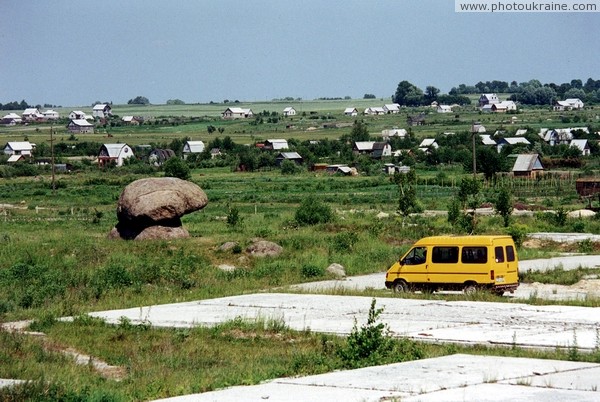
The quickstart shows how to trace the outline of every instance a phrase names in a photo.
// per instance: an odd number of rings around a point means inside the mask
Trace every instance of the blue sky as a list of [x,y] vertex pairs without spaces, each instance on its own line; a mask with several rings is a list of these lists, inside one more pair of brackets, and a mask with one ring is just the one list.
[[31,104],[47,103],[65,106],[85,106],[97,101],[111,101],[119,105],[141,94],[157,105],[176,98],[188,103],[230,100],[257,101],[288,97],[308,99],[349,96],[360,99],[366,92],[389,99],[400,81],[407,80],[422,88],[432,84],[445,92],[462,83],[472,85],[479,81],[496,80],[524,82],[535,78],[543,82],[563,83],[575,79],[600,78],[600,26],[598,13],[454,13],[454,0],[255,0],[251,1],[225,0],[104,0],[100,2],[85,0],[1,0],[0,18],[0,104],[24,99]]

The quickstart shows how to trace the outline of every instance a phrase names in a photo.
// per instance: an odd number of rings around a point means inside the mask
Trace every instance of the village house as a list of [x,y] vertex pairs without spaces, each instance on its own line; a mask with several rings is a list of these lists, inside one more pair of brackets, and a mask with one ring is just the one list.
[[408,134],[406,129],[400,129],[396,127],[395,127],[391,129],[386,129],[382,130],[381,134],[384,141],[388,141],[390,137],[394,137],[405,138]]
[[523,136],[527,134],[528,130],[529,129],[519,129],[515,132],[515,136]]
[[448,105],[438,105],[437,108],[437,113],[451,113],[452,111],[452,107]]
[[571,147],[575,147],[579,149],[581,152],[582,156],[589,156],[591,152],[589,144],[587,139],[572,139],[569,144]]
[[407,117],[407,124],[410,126],[420,126],[425,124],[425,115],[422,113],[418,114],[420,115],[415,116],[411,116]]
[[500,113],[504,113],[517,110],[517,106],[515,102],[507,100],[508,101],[503,101],[491,105],[491,111],[493,112]]
[[495,93],[489,93],[485,94],[481,94],[481,95],[478,102],[479,103],[479,107],[482,107],[486,105],[490,105],[492,104],[499,103],[500,101],[498,97]]
[[507,145],[516,145],[520,144],[529,145],[531,144],[526,138],[522,137],[505,137],[507,138],[502,138],[496,141],[497,143],[497,152],[500,153],[503,147]]
[[212,148],[210,151],[211,159],[214,159],[219,157],[223,155],[223,154],[220,149],[221,148]]
[[392,154],[391,145],[386,142],[360,141],[356,141],[353,145],[353,153],[356,155],[361,155],[365,154],[371,156],[372,158],[379,159],[393,155]]
[[13,126],[17,124],[21,124],[22,122],[22,117],[15,113],[11,112],[1,118],[0,124],[9,126]]
[[287,140],[283,139],[269,139],[264,142],[263,147],[264,150],[285,150],[290,149],[288,145]]
[[22,114],[22,117],[23,121],[30,122],[43,120],[43,114],[36,108],[26,108]]
[[353,107],[349,107],[344,110],[344,115],[347,116],[356,116],[358,115],[358,111],[357,109]]
[[107,104],[97,104],[93,106],[92,111],[92,117],[95,118],[106,118],[112,115],[111,106]]
[[48,109],[42,113],[44,120],[58,120],[60,117],[59,113],[51,109]]
[[296,152],[283,152],[279,154],[278,154],[275,160],[275,162],[276,166],[280,167],[283,161],[286,160],[292,161],[298,165],[301,165],[303,162],[303,158]]
[[223,112],[222,113],[222,118],[225,119],[240,119],[249,118],[253,116],[253,113],[251,109],[246,109],[238,107],[229,107]]
[[296,110],[292,107],[287,107],[283,110],[283,114],[285,117],[294,116],[297,114]]
[[121,120],[124,124],[132,126],[136,126],[140,124],[140,122],[136,117],[127,115],[129,116],[123,116],[121,119]]
[[126,144],[119,143],[117,144],[103,144],[100,149],[98,156],[98,163],[100,167],[104,166],[108,164],[113,163],[117,166],[122,166],[125,160],[134,156],[133,151],[130,146]]
[[436,150],[439,146],[435,140],[436,139],[430,138],[426,138],[421,141],[421,142],[418,147],[418,149],[426,153],[430,153],[432,149]]
[[183,147],[183,158],[186,159],[191,154],[196,154],[201,153],[205,150],[205,145],[203,141],[197,140],[199,141],[186,141]]
[[3,150],[4,154],[9,156],[8,162],[15,162],[21,160],[25,158],[30,158],[33,156],[32,154],[36,144],[33,144],[28,141],[21,141],[19,142],[8,142],[5,146]]
[[556,101],[553,108],[556,111],[561,111],[576,110],[581,109],[584,107],[584,103],[578,98],[569,98],[562,101]]
[[512,169],[513,176],[518,177],[527,177],[534,178],[544,171],[544,169],[540,158],[538,154],[518,154]]
[[400,105],[396,103],[392,103],[394,104],[385,104],[383,107],[384,112],[388,114],[396,114],[400,112]]
[[330,174],[351,175],[357,175],[356,169],[354,168],[348,167],[347,165],[339,164],[335,164],[333,165],[329,165],[327,166],[325,171]]
[[148,162],[152,165],[156,166],[160,166],[169,159],[176,156],[175,152],[170,149],[162,149],[156,148],[151,151],[148,157]]
[[386,113],[383,107],[369,107],[367,108],[366,108],[363,114],[366,115],[382,115]]
[[481,143],[485,146],[496,146],[497,144],[495,140],[488,134],[479,134],[479,135],[481,139]]
[[77,133],[81,134],[86,133],[93,133],[94,131],[94,125],[86,120],[84,119],[74,119],[69,122],[67,126],[68,131],[72,133]]
[[84,113],[83,111],[76,110],[69,112],[69,119],[72,120],[80,119],[83,120],[93,119],[93,117]]

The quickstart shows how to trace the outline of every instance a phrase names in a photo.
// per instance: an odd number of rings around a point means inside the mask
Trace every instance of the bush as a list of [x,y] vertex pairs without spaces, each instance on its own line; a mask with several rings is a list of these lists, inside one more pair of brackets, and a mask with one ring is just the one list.
[[300,225],[313,225],[321,223],[327,223],[333,221],[334,216],[330,207],[311,195],[304,200],[296,211],[295,216],[295,221]]
[[353,247],[358,241],[358,235],[354,232],[343,232],[336,235],[332,240],[332,247],[334,251],[341,252],[351,251]]
[[315,265],[309,264],[304,264],[301,269],[301,273],[304,278],[310,278],[322,276],[324,275],[325,271],[323,268]]
[[296,163],[292,161],[288,160],[283,160],[281,164],[281,173],[285,175],[291,175],[299,173],[302,171],[302,168]]
[[191,172],[189,167],[186,162],[181,159],[176,157],[172,157],[166,161],[163,165],[165,176],[170,177],[175,177],[184,180],[189,180],[191,177]]
[[389,335],[389,329],[384,323],[376,323],[384,308],[376,309],[376,299],[372,299],[371,306],[368,315],[367,323],[359,329],[355,320],[354,326],[350,335],[348,336],[346,346],[339,350],[339,354],[347,367],[355,368],[371,364],[377,364],[385,355],[394,351],[394,341]]
[[510,236],[512,236],[514,242],[516,247],[520,248],[527,236],[528,230],[527,226],[520,224],[514,224],[509,226],[507,231]]

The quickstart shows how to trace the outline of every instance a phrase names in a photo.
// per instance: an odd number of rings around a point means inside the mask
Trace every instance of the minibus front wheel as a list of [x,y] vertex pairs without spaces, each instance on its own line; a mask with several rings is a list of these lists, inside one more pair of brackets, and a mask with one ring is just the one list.
[[402,280],[397,280],[393,283],[392,288],[395,293],[406,293],[410,291],[410,289],[406,281]]

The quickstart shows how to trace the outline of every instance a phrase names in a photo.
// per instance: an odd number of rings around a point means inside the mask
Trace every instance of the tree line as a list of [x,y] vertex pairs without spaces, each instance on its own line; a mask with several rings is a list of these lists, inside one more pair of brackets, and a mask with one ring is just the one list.
[[483,82],[479,82],[474,85],[461,84],[457,87],[453,87],[447,94],[440,94],[440,90],[433,86],[427,86],[425,91],[408,81],[404,80],[399,83],[392,98],[394,102],[404,106],[424,106],[436,101],[441,104],[454,104],[467,105],[471,103],[467,95],[486,93],[499,93],[510,94],[507,99],[526,105],[552,105],[555,101],[570,98],[578,98],[587,103],[600,103],[600,80],[589,79],[584,83],[579,79],[574,79],[567,83],[558,84],[552,83],[542,84],[539,80],[533,79],[529,81],[520,83],[495,80]]

